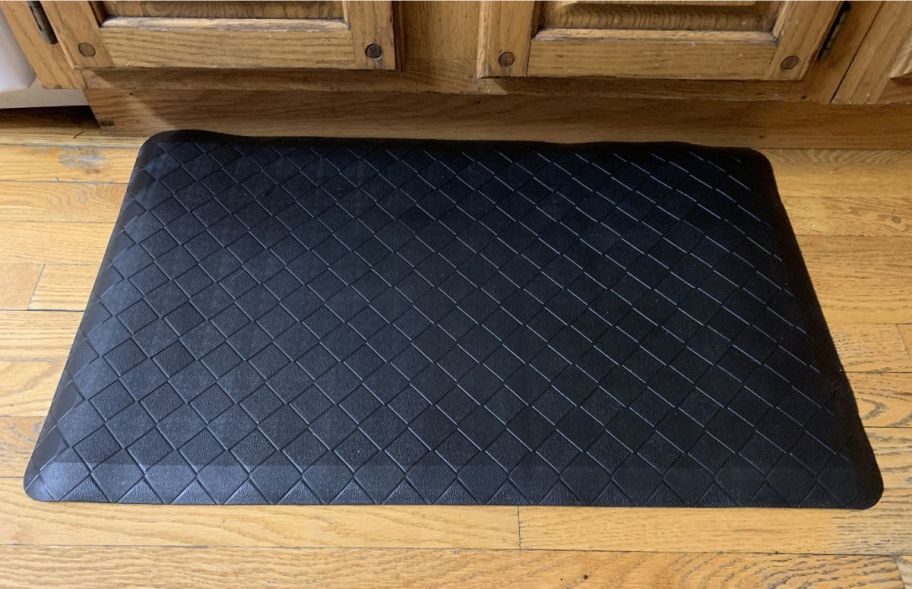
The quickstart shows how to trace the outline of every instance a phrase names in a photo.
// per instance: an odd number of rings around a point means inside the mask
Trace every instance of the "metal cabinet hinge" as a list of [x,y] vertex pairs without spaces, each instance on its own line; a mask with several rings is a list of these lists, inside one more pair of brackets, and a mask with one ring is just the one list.
[[27,4],[34,18],[36,25],[44,40],[49,44],[53,45],[57,43],[57,38],[43,7],[39,1],[35,0],[29,0]]
[[819,52],[817,58],[819,60],[825,59],[831,51],[836,39],[841,31],[848,15],[851,10],[851,2],[847,1],[842,3],[830,29],[822,44]]

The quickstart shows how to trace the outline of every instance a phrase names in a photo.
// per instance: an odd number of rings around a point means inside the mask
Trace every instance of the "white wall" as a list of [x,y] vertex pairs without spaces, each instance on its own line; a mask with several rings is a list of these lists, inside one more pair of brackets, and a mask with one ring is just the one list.
[[0,109],[82,105],[86,104],[85,97],[81,90],[45,89],[40,85],[20,49],[2,14],[0,14]]

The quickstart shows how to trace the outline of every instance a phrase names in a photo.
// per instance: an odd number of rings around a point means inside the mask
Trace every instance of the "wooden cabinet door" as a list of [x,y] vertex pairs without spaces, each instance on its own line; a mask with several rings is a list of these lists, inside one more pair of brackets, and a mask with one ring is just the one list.
[[912,2],[884,2],[881,7],[867,35],[836,94],[834,101],[840,103],[868,104],[875,103],[912,103]]
[[553,2],[484,2],[481,8],[479,38],[478,72],[481,77],[599,77],[759,80],[797,80],[803,77],[817,54],[840,8],[840,2],[802,2],[790,0],[777,2],[725,1],[564,0]]
[[41,3],[69,60],[74,68],[224,68],[247,69],[270,68],[367,69],[395,69],[395,55],[391,2],[323,1],[286,2],[257,1],[217,2],[120,2],[46,2]]

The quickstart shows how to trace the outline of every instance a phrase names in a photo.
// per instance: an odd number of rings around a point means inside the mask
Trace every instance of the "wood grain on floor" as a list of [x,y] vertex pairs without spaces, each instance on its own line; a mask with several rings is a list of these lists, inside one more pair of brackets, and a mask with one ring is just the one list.
[[[38,576],[46,585],[59,585],[77,589],[102,585],[122,587],[138,585],[146,587],[220,586],[228,579],[238,586],[253,584],[278,588],[318,587],[331,588],[419,587],[504,588],[557,587],[665,588],[674,587],[772,587],[795,588],[818,587],[875,587],[883,589],[903,589],[902,579],[893,558],[881,556],[841,556],[749,554],[745,555],[630,552],[545,551],[337,549],[271,549],[215,547],[200,549],[107,547],[86,549],[61,546],[55,553],[55,565],[48,568],[44,549],[28,546],[0,547],[0,559],[17,562],[22,574]],[[9,571],[0,571],[0,584],[18,581]]]
[[470,507],[375,507],[137,506],[37,503],[23,495],[21,476],[72,341],[112,228],[141,138],[107,138],[87,121],[62,117],[46,121],[33,117],[0,122],[0,586],[20,586],[39,579],[42,586],[90,587],[99,585],[168,587],[207,584],[348,587],[400,586],[521,587],[897,587],[912,584],[912,347],[912,151],[804,150],[763,150],[775,169],[780,190],[883,471],[886,489],[882,502],[868,511],[727,509],[723,510]]

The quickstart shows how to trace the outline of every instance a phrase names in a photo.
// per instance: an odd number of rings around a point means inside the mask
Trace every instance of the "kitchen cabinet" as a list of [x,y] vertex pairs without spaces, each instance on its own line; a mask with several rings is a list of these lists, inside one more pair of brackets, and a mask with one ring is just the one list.
[[482,3],[480,16],[478,72],[481,77],[599,77],[743,80],[799,80],[805,75],[819,51],[840,9],[840,2],[785,2],[697,1],[679,2],[645,1],[619,2],[596,0],[565,0],[554,2],[505,1]]
[[857,104],[912,102],[912,5],[900,2],[885,3],[879,12],[835,97],[836,103]]
[[393,69],[396,63],[391,2],[181,2],[90,2],[42,2],[57,39],[73,68],[273,68],[370,69]]
[[[820,146],[834,136],[861,146],[863,137],[851,130],[875,128],[890,136],[881,143],[902,146],[910,134],[869,108],[891,108],[891,121],[907,112],[903,103],[912,103],[912,2],[700,0],[591,0],[458,2],[454,1],[164,2],[44,2],[2,2],[0,7],[42,83],[51,87],[83,87],[96,119],[111,133],[143,133],[178,126],[247,133],[590,140],[675,139],[770,145]],[[810,120],[814,130],[799,129]]]

